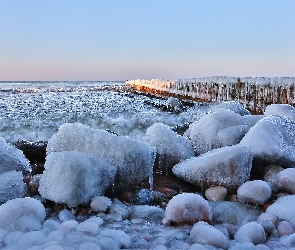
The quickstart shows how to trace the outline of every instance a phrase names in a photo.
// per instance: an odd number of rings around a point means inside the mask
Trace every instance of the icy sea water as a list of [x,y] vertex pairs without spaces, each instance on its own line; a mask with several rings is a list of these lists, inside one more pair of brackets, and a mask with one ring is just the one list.
[[157,122],[161,122],[166,124],[172,128],[179,127],[191,122],[196,119],[203,113],[207,111],[208,107],[203,105],[196,104],[192,107],[188,107],[181,113],[175,113],[164,111],[155,106],[166,105],[166,99],[158,99],[126,92],[124,88],[126,82],[100,82],[0,82],[0,137],[2,137],[8,142],[15,142],[20,140],[35,141],[49,140],[62,124],[67,123],[79,122],[93,128],[105,129],[113,132],[119,135],[125,135],[137,139],[141,139],[148,127]]

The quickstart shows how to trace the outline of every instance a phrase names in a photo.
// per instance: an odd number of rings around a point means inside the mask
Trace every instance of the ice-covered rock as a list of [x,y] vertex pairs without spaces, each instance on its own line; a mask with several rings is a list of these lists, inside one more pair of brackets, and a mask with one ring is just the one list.
[[164,216],[164,210],[161,208],[155,206],[143,205],[133,205],[131,208],[129,218],[131,220],[137,219],[139,218],[143,220],[143,221],[158,222],[156,223],[161,222]]
[[267,182],[260,180],[254,180],[252,181],[248,181],[244,183],[238,188],[237,193],[237,197],[240,202],[245,203],[250,203],[262,205],[266,203],[271,196],[271,188]]
[[232,146],[228,146],[210,151],[198,157],[194,157],[181,162],[173,167],[173,173],[178,177],[188,182],[203,188],[205,189],[211,186],[222,186],[230,190],[235,190],[242,184],[249,179],[252,166],[252,154],[248,146],[241,145],[236,145]]
[[127,206],[117,199],[113,199],[113,201],[110,207],[109,213],[112,214],[117,214],[121,215],[122,219],[124,219],[128,218],[129,214],[129,210]]
[[47,149],[47,153],[62,151],[79,151],[93,154],[105,160],[111,164],[117,167],[116,179],[115,182],[121,188],[127,187],[133,184],[137,184],[152,174],[155,157],[155,148],[149,144],[145,142],[134,140],[130,138],[122,136],[117,136],[106,131],[98,129],[93,129],[79,123],[68,123],[60,126],[58,133],[53,136],[48,143]]
[[133,195],[132,194],[131,201],[132,203],[138,205],[147,205],[151,204],[154,199],[154,195],[153,192],[147,189],[140,189],[140,190]]
[[39,201],[33,198],[17,198],[8,201],[0,206],[0,228],[3,228],[8,230],[11,229],[11,225],[15,223],[15,222],[19,222],[19,217],[29,216],[36,219],[37,220],[42,223],[44,221],[45,215],[45,209],[42,203]]
[[22,198],[26,196],[27,194],[27,187],[23,181],[23,175],[21,171],[17,171],[13,170],[12,171],[8,171],[0,174],[0,204],[2,204],[12,199],[17,198]]
[[207,245],[211,245],[219,248],[226,249],[227,249],[229,245],[229,241],[228,239],[221,231],[214,227],[210,225],[206,222],[201,221],[196,223],[193,227],[190,232],[190,237],[194,243],[199,243]]
[[254,245],[261,244],[265,243],[266,239],[265,232],[263,226],[256,222],[248,222],[239,228],[237,232],[236,232],[233,239],[239,243],[246,243],[248,242],[254,244]]
[[96,196],[91,200],[90,207],[92,211],[97,212],[104,212],[111,206],[112,202],[110,198],[103,196]]
[[221,103],[217,105],[212,107],[211,111],[216,112],[216,111],[225,110],[230,110],[243,116],[246,115],[250,115],[250,112],[241,105],[242,104],[236,101],[224,101],[226,102],[221,102]]
[[288,168],[279,172],[277,176],[278,187],[284,190],[286,190],[294,194],[295,192],[295,168]]
[[167,205],[164,217],[162,223],[166,225],[173,224],[179,225],[188,224],[192,225],[199,221],[211,221],[212,217],[211,209],[208,203],[204,198],[197,194],[189,193],[185,193],[174,196]]
[[94,197],[98,195],[103,195],[105,191],[113,182],[116,171],[116,167],[101,159],[93,155],[81,152],[69,151],[62,152],[53,152],[47,156],[45,164],[45,170],[40,180],[39,187],[39,191],[42,197],[53,201],[59,203],[67,204],[69,206],[75,206],[89,202]]
[[268,213],[265,212],[265,213],[260,214],[257,220],[260,221],[269,221],[275,226],[277,226],[279,222],[279,221],[278,217],[272,214]]
[[241,141],[240,144],[249,146],[250,147],[255,159],[266,162],[267,163],[276,164],[276,163],[282,166],[289,167],[287,166],[293,167],[295,164],[295,123],[287,118],[280,116],[267,116],[255,124],[244,137]]
[[293,121],[295,121],[295,108],[292,106],[288,104],[271,104],[265,108],[264,115],[268,116],[273,115],[280,115],[288,118]]
[[242,225],[251,221],[256,221],[260,214],[260,211],[257,210],[251,207],[238,202],[224,201],[209,201],[209,205],[211,208],[213,216],[212,217],[212,221],[216,224],[223,224]]
[[278,231],[280,236],[286,236],[294,233],[294,229],[291,224],[287,221],[281,221],[278,225]]
[[278,198],[272,205],[271,205],[267,208],[266,212],[273,215],[277,217],[281,220],[292,221],[293,218],[295,218],[295,209],[294,211],[295,203],[295,195],[289,195]]
[[173,97],[169,97],[167,100],[166,104],[169,111],[172,111],[178,113],[182,111],[183,110],[183,106],[182,102],[178,99]]
[[204,116],[198,121],[191,124],[186,134],[189,137],[196,148],[198,153],[204,153],[213,149],[220,148],[226,146],[234,145],[239,143],[245,134],[249,131],[249,127],[242,121],[242,116],[230,110],[227,110],[214,113],[210,113]]
[[211,187],[207,189],[206,188],[205,195],[207,199],[207,200],[212,201],[224,200],[227,194],[227,189],[223,187],[219,186],[214,186],[216,187]]
[[181,161],[189,158],[194,156],[194,150],[192,145],[188,138],[180,136],[169,128],[167,125],[160,123],[156,123],[147,129],[146,135],[144,139],[156,148],[157,156],[154,168],[154,171],[167,173],[172,171],[171,170],[173,166]]
[[28,159],[26,158],[25,157],[22,151],[17,149],[13,146],[5,141],[4,139],[0,137],[0,174],[9,171],[13,170],[22,171],[30,171],[31,169]]
[[125,232],[121,230],[109,229],[103,229],[100,234],[106,236],[110,237],[120,242],[122,248],[123,247],[125,249],[129,248],[131,244],[131,240],[130,236],[125,233]]
[[61,210],[58,214],[58,218],[60,222],[63,222],[69,220],[75,220],[76,218],[74,214],[70,211],[66,209]]

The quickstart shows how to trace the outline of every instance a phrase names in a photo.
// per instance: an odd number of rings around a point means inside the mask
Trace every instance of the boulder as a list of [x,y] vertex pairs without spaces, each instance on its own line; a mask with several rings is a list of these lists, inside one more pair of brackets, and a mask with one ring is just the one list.
[[171,130],[167,125],[160,123],[156,123],[147,129],[146,135],[144,139],[146,141],[152,145],[156,148],[157,155],[155,164],[154,171],[161,173],[166,173],[164,174],[172,173],[172,167],[181,161],[189,158],[194,156],[194,150],[192,145],[188,138],[180,136],[176,133]]
[[219,186],[214,186],[216,187],[211,187],[207,189],[206,188],[205,195],[207,199],[208,200],[213,201],[224,200],[227,194],[227,189],[223,187]]
[[293,168],[288,168],[279,172],[277,176],[277,180],[278,186],[280,189],[289,191],[289,192],[294,194],[295,192],[295,169]]
[[284,167],[293,167],[295,164],[295,123],[289,119],[282,116],[267,116],[255,124],[244,137],[239,144],[249,146],[253,154],[255,160],[263,162],[269,164],[277,164]]
[[87,203],[96,196],[103,195],[107,188],[113,183],[116,171],[116,167],[101,159],[93,155],[85,153],[72,151],[66,151],[64,152],[53,152],[48,155],[45,164],[45,170],[39,182],[39,192],[42,197],[53,201],[57,203],[67,204],[69,207]]
[[92,154],[103,159],[113,165],[117,166],[117,171],[115,181],[115,189],[123,189],[137,184],[145,179],[149,176],[152,176],[153,166],[155,158],[155,148],[148,143],[135,140],[122,136],[117,136],[106,131],[98,129],[92,129],[85,125],[78,123],[68,123],[61,126],[58,132],[49,140],[47,148],[47,154],[52,152],[71,151],[78,151]]
[[263,226],[256,222],[249,222],[239,228],[234,236],[234,240],[238,242],[239,243],[251,243],[255,245],[260,244],[264,244],[266,240],[265,232]]
[[210,113],[204,116],[198,121],[191,124],[186,134],[189,137],[196,148],[197,152],[200,154],[207,152],[213,149],[234,145],[239,143],[243,137],[248,131],[250,127],[243,122],[242,116],[232,111],[228,110],[225,110],[214,113]]
[[251,168],[252,168],[252,155],[250,150],[247,146],[241,145],[230,146],[224,147],[210,151],[198,157],[193,157],[178,164],[173,167],[173,173],[178,177],[190,183],[205,189],[209,188],[211,186],[222,186],[226,188],[230,191],[236,190],[240,185],[249,180]]

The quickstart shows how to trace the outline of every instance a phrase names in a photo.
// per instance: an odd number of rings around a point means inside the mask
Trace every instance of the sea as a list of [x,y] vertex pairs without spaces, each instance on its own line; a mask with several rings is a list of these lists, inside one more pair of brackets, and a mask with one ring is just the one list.
[[8,142],[12,143],[23,140],[33,142],[44,141],[48,141],[63,123],[81,123],[95,129],[103,129],[118,135],[128,136],[135,139],[143,139],[147,129],[155,123],[164,123],[176,131],[186,128],[189,124],[196,120],[210,109],[209,105],[202,103],[192,103],[183,106],[182,112],[172,112],[164,108],[167,104],[167,98],[161,97],[154,97],[131,92],[125,87],[125,81],[32,81],[30,82],[27,81],[1,82],[0,83],[0,137],[2,137]]

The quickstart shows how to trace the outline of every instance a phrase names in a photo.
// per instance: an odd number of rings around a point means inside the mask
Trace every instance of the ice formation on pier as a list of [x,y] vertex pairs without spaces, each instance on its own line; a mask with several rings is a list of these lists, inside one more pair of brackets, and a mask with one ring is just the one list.
[[189,79],[167,80],[154,79],[150,80],[131,80],[126,82],[126,85],[132,87],[138,91],[147,92],[155,94],[162,94],[185,97],[191,99],[202,101],[216,101],[218,102],[234,100],[241,102],[247,109],[257,112],[262,112],[266,105],[273,103],[284,103],[293,104],[295,99],[295,77],[275,77],[271,78],[265,77],[240,77],[214,76],[213,77],[195,78]]

